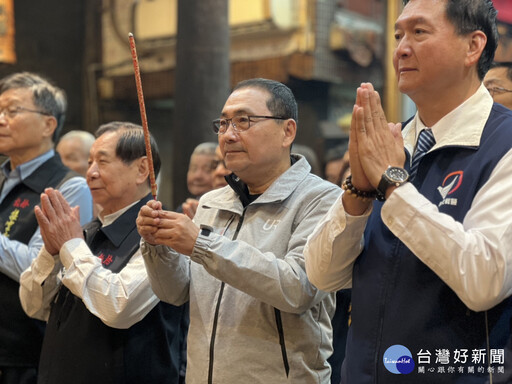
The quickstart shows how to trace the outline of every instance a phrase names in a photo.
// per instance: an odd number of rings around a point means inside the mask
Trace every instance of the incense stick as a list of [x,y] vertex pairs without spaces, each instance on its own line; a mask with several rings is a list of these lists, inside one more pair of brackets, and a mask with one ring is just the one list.
[[138,99],[141,118],[145,141],[146,151],[146,155],[148,159],[149,168],[150,174],[149,173],[152,194],[155,201],[157,197],[157,188],[154,170],[151,147],[150,134],[147,121],[146,113],[139,66],[135,43],[134,37],[132,33],[129,33],[129,40],[133,63],[134,69],[137,92]]

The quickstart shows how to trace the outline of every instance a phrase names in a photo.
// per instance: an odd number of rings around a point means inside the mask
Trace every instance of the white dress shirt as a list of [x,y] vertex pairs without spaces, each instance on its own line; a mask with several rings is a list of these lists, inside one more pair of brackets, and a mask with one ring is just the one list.
[[[487,181],[474,197],[473,202],[462,223],[439,211],[437,207],[419,193],[411,183],[406,183],[394,191],[382,206],[381,216],[383,222],[413,253],[445,282],[471,310],[480,311],[492,308],[512,293],[512,205],[510,199],[510,191],[512,187],[512,149],[497,164]],[[320,289],[331,291],[351,287],[352,268],[363,247],[363,234],[371,208],[361,216],[355,217],[345,213],[341,196],[309,237],[304,253],[308,278]],[[479,146],[481,135],[493,104],[492,98],[482,85],[474,95],[431,127],[437,143],[431,150],[448,145]],[[413,121],[404,128],[403,133],[406,148],[412,153],[422,124],[417,114]]]
[[[128,263],[119,273],[115,273],[103,267],[100,259],[93,254],[83,239],[76,238],[68,241],[63,245],[59,255],[51,255],[43,247],[31,266],[21,275],[20,299],[23,307],[29,316],[47,321],[50,313],[50,305],[58,291],[60,284],[64,284],[72,293],[82,299],[89,311],[103,321],[106,325],[116,328],[128,328],[141,320],[158,304],[159,300],[153,292],[150,286],[140,249],[133,255]],[[132,206],[128,206],[118,212],[99,218],[105,227],[110,224]]]

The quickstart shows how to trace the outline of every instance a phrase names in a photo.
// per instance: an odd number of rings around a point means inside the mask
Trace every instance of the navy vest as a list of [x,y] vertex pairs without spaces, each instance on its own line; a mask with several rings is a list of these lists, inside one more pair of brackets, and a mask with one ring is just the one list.
[[[161,302],[140,321],[128,329],[117,329],[107,326],[98,318],[89,312],[79,297],[72,294],[65,286],[61,286],[56,299],[52,307],[45,335],[39,368],[38,383],[111,384],[170,383],[178,383],[180,360],[180,326],[185,306],[177,307]],[[148,196],[132,207],[110,225],[102,228],[99,220],[95,220],[84,227],[85,239],[94,254],[101,258],[103,267],[117,273],[121,271],[139,247],[140,237],[137,231],[135,221],[140,208],[152,197]]]
[[[383,223],[381,217],[382,202],[376,202],[366,227],[364,249],[354,265],[352,295],[352,323],[347,342],[347,352],[342,372],[343,382],[352,384],[373,383],[399,384],[404,383],[426,384],[437,383],[484,383],[488,381],[487,362],[489,357],[486,339],[489,332],[490,349],[504,349],[511,332],[512,309],[510,298],[486,312],[472,312],[441,279],[412,253]],[[512,147],[512,112],[495,103],[484,129],[479,147],[444,147],[427,154],[421,161],[417,175],[413,182],[419,192],[437,206],[441,212],[451,216],[458,222],[462,222],[476,194],[486,182],[498,162]],[[416,366],[410,374],[395,374],[386,369],[383,362],[387,349],[396,345],[402,345],[409,349]],[[473,350],[483,350],[486,354],[485,364],[471,364]],[[468,356],[466,364],[455,364],[454,350],[465,350]],[[449,350],[449,363],[445,365],[439,362],[437,352]],[[419,355],[422,355],[422,363],[427,371],[423,373],[418,372]],[[500,374],[494,373],[494,383],[500,382]],[[468,373],[467,366],[475,366],[474,373]],[[485,372],[478,372],[479,365],[485,366]],[[512,357],[505,352],[505,362]],[[463,372],[457,371],[460,365],[465,367]],[[431,364],[426,364],[428,351]],[[445,373],[438,372],[440,365]],[[453,365],[454,371],[447,369]],[[428,371],[432,367],[436,372]]]
[[[56,188],[65,181],[77,175],[62,164],[57,154],[44,163],[21,183],[12,189],[0,205],[0,230],[2,234],[10,239],[27,244],[35,232],[38,226],[34,211],[34,206],[40,203],[40,194],[48,187]],[[0,320],[0,366],[37,366],[44,332],[44,323],[40,321],[29,318],[22,309],[19,297],[19,282],[13,280],[0,272],[0,307],[1,311]],[[4,175],[0,171],[0,184],[4,179]]]

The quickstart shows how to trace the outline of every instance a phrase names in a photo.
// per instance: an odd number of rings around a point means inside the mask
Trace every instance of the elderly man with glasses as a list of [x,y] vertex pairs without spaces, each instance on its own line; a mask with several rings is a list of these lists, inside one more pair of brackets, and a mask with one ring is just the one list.
[[92,219],[92,198],[88,187],[84,178],[66,168],[54,150],[54,145],[62,128],[66,107],[66,98],[64,92],[40,76],[24,72],[10,75],[0,80],[0,152],[9,158],[2,165],[0,176],[0,307],[2,311],[0,318],[0,384],[14,384],[35,383],[36,372],[43,335],[44,323],[31,319],[23,312],[18,295],[20,274],[28,267],[36,256],[43,243],[33,208],[40,202],[40,195],[47,186],[59,189],[71,206],[79,206],[82,225]]
[[152,287],[161,300],[177,305],[190,301],[190,323],[188,345],[187,383],[330,383],[330,369],[327,359],[332,352],[332,332],[330,318],[334,311],[334,295],[317,290],[307,279],[302,252],[308,236],[319,219],[340,194],[340,188],[310,173],[310,166],[302,156],[289,154],[297,129],[297,105],[291,90],[279,82],[263,79],[251,79],[239,83],[228,98],[219,119],[214,121],[214,130],[219,136],[219,144],[226,166],[234,173],[227,177],[229,185],[206,194],[200,199],[198,209],[193,221],[184,215],[162,210],[161,202],[152,201],[142,208],[137,219],[138,229],[144,240],[141,247]]
[[493,98],[494,101],[501,104],[510,109],[512,109],[512,62],[494,62],[485,76],[483,83]]

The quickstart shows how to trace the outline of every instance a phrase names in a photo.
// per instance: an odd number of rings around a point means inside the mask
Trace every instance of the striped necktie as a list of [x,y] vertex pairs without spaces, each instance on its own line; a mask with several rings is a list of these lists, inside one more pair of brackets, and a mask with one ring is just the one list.
[[412,159],[412,162],[410,170],[410,181],[415,177],[418,167],[420,161],[425,154],[433,147],[435,143],[435,139],[431,129],[426,128],[420,132],[417,144],[416,150]]

